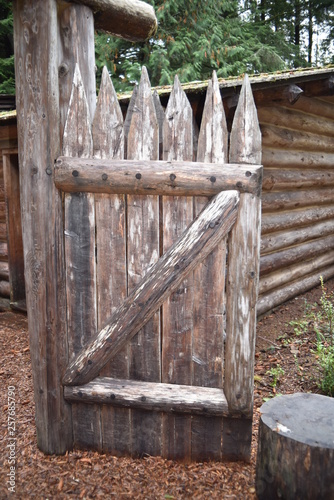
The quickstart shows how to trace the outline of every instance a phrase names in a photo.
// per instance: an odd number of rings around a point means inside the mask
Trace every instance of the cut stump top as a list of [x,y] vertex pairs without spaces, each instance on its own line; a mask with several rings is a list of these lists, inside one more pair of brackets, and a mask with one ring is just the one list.
[[281,434],[291,439],[310,446],[334,449],[334,398],[324,396],[316,394],[312,394],[296,393],[296,394],[280,396],[270,400],[261,407],[262,421],[266,425],[273,431]]

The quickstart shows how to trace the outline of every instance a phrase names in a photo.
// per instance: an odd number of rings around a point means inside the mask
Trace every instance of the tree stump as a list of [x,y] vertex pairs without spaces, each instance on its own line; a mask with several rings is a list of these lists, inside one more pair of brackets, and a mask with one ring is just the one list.
[[277,397],[264,404],[261,409],[261,416],[259,428],[259,442],[257,459],[256,482],[256,489],[259,500],[288,499],[298,500],[334,499],[334,398],[313,394],[296,394]]

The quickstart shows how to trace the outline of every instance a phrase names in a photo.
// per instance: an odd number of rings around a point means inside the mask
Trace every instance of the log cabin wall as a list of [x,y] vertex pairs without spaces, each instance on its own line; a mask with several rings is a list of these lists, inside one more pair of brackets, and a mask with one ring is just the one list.
[[[320,275],[326,280],[334,275],[334,96],[334,71],[330,68],[292,71],[268,75],[260,75],[250,78],[262,134],[262,161],[264,168],[262,199],[262,233],[258,317],[290,299],[320,284]],[[228,128],[230,130],[238,100],[241,79],[218,80],[224,104]],[[198,82],[182,85],[191,104],[198,127],[201,125],[207,82]],[[166,87],[157,89],[164,106],[170,90]],[[128,99],[125,95],[124,99],[124,109]]]
[[299,88],[304,91],[296,102],[291,102],[287,99],[266,104],[259,102],[257,106],[263,141],[262,160],[264,171],[262,202],[261,255],[258,317],[285,301],[294,297],[319,284],[319,277],[323,275],[324,281],[334,275],[334,97],[317,96],[315,83],[308,87],[300,84]]

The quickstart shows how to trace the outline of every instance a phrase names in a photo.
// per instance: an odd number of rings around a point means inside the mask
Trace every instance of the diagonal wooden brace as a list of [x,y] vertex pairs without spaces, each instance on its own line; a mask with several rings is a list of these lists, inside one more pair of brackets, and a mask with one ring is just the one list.
[[212,199],[179,239],[159,260],[148,272],[138,285],[115,312],[106,326],[99,331],[86,347],[82,349],[72,361],[67,369],[63,378],[63,385],[81,385],[89,382],[97,376],[105,364],[112,359],[135,334],[140,330],[170,295],[177,290],[184,279],[194,268],[206,258],[224,236],[229,232],[236,220],[237,216],[239,200],[239,193],[233,190],[220,193]]

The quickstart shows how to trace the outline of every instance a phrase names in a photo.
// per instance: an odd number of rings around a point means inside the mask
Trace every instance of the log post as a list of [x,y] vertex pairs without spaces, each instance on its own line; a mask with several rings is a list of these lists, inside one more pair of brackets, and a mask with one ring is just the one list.
[[287,500],[301,499],[306,500],[334,498],[334,477],[333,472],[334,450],[334,429],[333,425],[334,399],[316,394],[296,394],[277,397],[264,404],[261,409],[261,416],[259,428],[259,443],[257,460],[256,483],[256,489],[259,500],[276,499],[283,498]]
[[36,409],[37,444],[44,453],[63,453],[72,447],[72,430],[70,406],[64,401],[61,377],[67,363],[65,281],[62,236],[63,232],[61,195],[54,186],[52,175],[54,161],[60,154],[58,68],[57,41],[58,37],[57,0],[13,0],[14,14],[15,64],[20,176],[20,188],[24,250],[27,307]]

